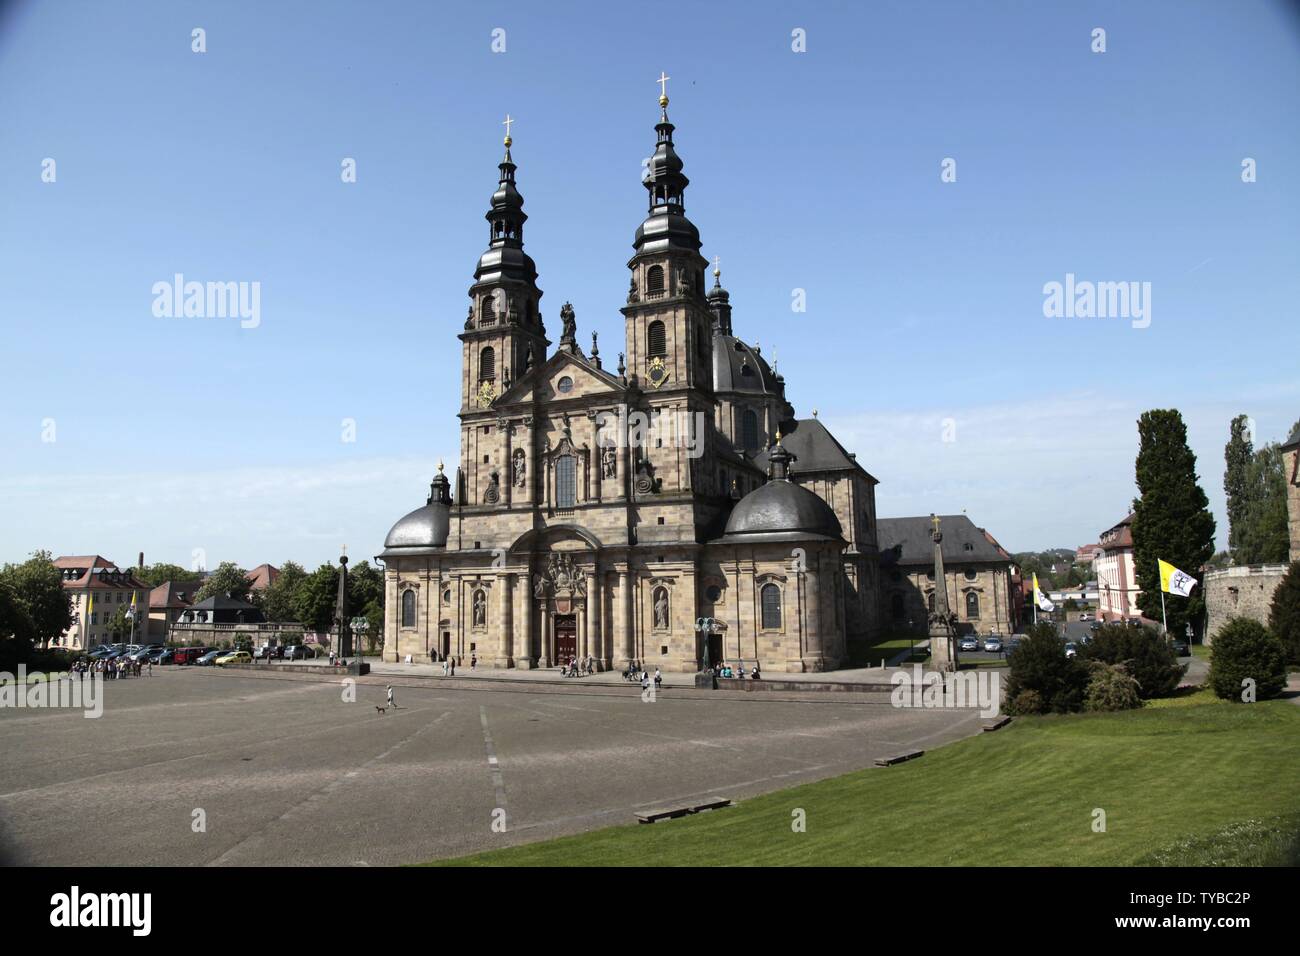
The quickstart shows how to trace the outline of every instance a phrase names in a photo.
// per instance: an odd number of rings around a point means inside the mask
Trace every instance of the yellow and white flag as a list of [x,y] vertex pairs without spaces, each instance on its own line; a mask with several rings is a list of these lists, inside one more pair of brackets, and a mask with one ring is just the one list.
[[1050,612],[1054,610],[1054,603],[1044,595],[1040,589],[1036,573],[1033,573],[1033,596],[1036,606],[1041,610]]
[[1163,560],[1158,559],[1161,587],[1164,592],[1186,597],[1190,595],[1192,589],[1197,585],[1198,581],[1179,569]]

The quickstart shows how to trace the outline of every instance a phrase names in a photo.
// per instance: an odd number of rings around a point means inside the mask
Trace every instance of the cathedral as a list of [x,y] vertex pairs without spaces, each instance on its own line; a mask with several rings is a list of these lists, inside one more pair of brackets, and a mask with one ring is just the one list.
[[732,307],[715,265],[709,287],[699,231],[686,214],[683,163],[675,150],[666,94],[660,96],[655,150],[644,177],[649,211],[635,233],[626,301],[624,349],[613,369],[604,367],[594,334],[589,354],[578,343],[575,311],[567,301],[560,310],[559,341],[553,348],[542,316],[536,266],[524,247],[525,214],[508,135],[488,213],[489,245],[478,261],[461,338],[460,454],[452,484],[441,461],[426,503],[393,525],[381,554],[386,582],[385,661],[425,661],[450,655],[493,667],[542,668],[590,657],[600,669],[626,667],[629,660],[668,671],[697,671],[705,661],[745,662],[773,672],[822,671],[845,665],[854,646],[867,644],[880,629],[875,480],[815,417],[796,420],[781,374],[733,330]]

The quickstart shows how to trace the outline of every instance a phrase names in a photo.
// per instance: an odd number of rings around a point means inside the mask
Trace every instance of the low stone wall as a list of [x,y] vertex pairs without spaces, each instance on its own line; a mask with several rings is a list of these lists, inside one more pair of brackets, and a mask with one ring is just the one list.
[[316,674],[324,677],[345,676],[362,676],[370,673],[370,663],[353,661],[345,666],[313,664],[277,663],[227,664],[217,668],[223,670],[253,670],[265,673],[277,673],[292,672]]
[[1206,644],[1212,644],[1214,637],[1226,622],[1234,617],[1243,616],[1267,625],[1273,593],[1287,572],[1286,564],[1243,566],[1208,572],[1203,585],[1207,609]]
[[716,683],[717,689],[750,692],[771,691],[788,692],[793,691],[834,692],[871,692],[892,691],[893,685],[888,680],[875,683],[827,682],[817,681],[787,681],[764,678],[758,680],[729,678],[717,678]]

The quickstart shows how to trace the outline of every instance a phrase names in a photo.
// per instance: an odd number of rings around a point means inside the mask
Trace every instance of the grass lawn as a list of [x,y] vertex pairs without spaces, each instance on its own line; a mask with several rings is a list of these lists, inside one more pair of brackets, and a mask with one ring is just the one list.
[[[956,742],[897,767],[867,770],[746,800],[735,807],[651,825],[632,824],[438,863],[445,865],[1179,865],[1300,863],[1300,787],[1300,706],[1285,700],[1246,705],[1220,702],[1206,692],[1194,692],[1128,713],[1021,718],[1003,730]],[[792,811],[806,811],[806,833],[791,832]],[[1106,833],[1092,832],[1094,807],[1106,812]]]

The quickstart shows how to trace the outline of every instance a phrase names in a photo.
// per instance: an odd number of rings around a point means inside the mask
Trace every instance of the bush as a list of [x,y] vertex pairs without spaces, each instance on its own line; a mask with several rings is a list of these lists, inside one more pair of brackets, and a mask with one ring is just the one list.
[[1084,710],[1091,712],[1117,711],[1138,708],[1142,706],[1139,684],[1122,666],[1093,661],[1088,664],[1089,680],[1085,691]]
[[1294,562],[1275,591],[1272,600],[1269,619],[1269,630],[1282,642],[1287,660],[1293,663],[1300,663],[1300,562]]
[[1253,680],[1255,685],[1255,699],[1262,700],[1277,696],[1285,685],[1287,679],[1284,650],[1281,641],[1258,622],[1248,618],[1236,617],[1227,622],[1219,631],[1213,640],[1209,683],[1214,693],[1224,700],[1242,701],[1244,680]]
[[1082,708],[1088,673],[1082,661],[1065,656],[1064,643],[1050,624],[1040,624],[1030,629],[1027,637],[1009,657],[1010,672],[1007,683],[1006,698],[1009,710],[1015,714],[1076,712]]
[[1169,696],[1176,690],[1187,668],[1186,664],[1180,664],[1166,640],[1147,628],[1137,628],[1121,625],[1112,625],[1101,628],[1084,648],[1083,653],[1087,660],[1122,666],[1129,675],[1136,680],[1142,699],[1148,699]]

